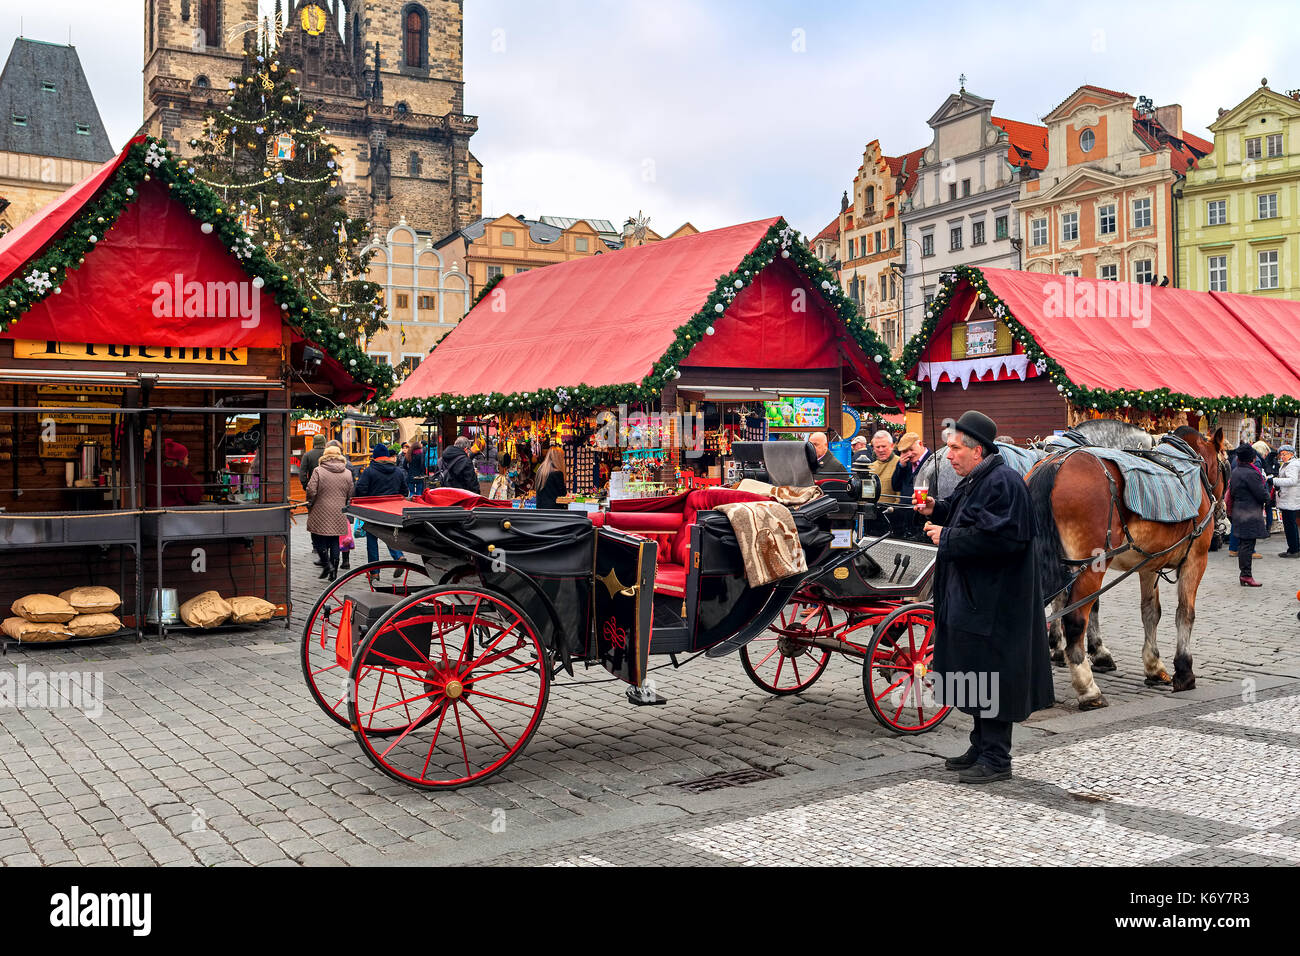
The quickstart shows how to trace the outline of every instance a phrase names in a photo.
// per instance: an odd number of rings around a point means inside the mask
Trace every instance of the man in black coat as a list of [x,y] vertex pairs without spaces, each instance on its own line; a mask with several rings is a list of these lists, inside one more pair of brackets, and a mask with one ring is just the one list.
[[463,489],[475,493],[481,493],[476,471],[468,455],[467,450],[470,444],[470,438],[461,435],[455,441],[453,445],[444,451],[441,464],[441,476],[443,486]]
[[945,761],[946,768],[960,770],[960,782],[981,783],[1010,778],[1012,724],[1054,703],[1041,584],[1032,544],[1037,529],[1025,481],[995,453],[996,423],[978,411],[968,411],[960,417],[947,444],[947,455],[961,480],[948,499],[930,499],[915,510],[932,517],[923,530],[939,548],[935,576],[935,649],[933,665],[936,695],[974,718],[967,753]]

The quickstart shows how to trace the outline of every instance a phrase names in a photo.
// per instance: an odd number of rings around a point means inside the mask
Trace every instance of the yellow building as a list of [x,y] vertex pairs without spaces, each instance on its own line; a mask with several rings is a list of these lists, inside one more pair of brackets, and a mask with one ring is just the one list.
[[1188,172],[1178,200],[1179,286],[1200,291],[1221,291],[1300,299],[1300,250],[1297,245],[1300,228],[1300,90],[1285,94],[1269,89],[1266,82],[1232,109],[1223,112],[1208,128],[1214,135],[1214,151]]
[[[531,269],[654,241],[664,238],[643,224],[638,228],[632,219],[618,234],[608,220],[567,219],[546,216],[533,220],[507,215],[493,219],[483,218],[437,244],[438,248],[457,239],[464,243],[465,270],[471,278],[471,295],[476,295],[494,276],[515,274]],[[698,232],[687,222],[670,234],[669,238]]]
[[20,38],[16,40],[0,77],[0,235],[9,230],[53,201],[74,184],[92,174],[115,155],[74,47]]

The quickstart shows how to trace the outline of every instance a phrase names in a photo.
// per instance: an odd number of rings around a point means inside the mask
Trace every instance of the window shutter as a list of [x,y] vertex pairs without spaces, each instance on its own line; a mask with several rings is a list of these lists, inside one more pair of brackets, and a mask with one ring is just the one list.
[[952,360],[958,361],[966,358],[966,333],[967,331],[965,322],[956,322],[952,328]]

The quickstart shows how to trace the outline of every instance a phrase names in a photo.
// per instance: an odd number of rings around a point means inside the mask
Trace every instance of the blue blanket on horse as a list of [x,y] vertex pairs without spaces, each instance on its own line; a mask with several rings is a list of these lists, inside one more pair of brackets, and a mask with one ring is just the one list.
[[1176,523],[1197,517],[1202,497],[1202,485],[1200,473],[1203,463],[1199,456],[1189,457],[1183,449],[1163,441],[1147,454],[1156,457],[1157,461],[1122,450],[1086,445],[1086,450],[1098,458],[1115,463],[1125,478],[1124,500],[1126,507],[1135,514],[1148,520],[1164,523]]
[[1036,449],[1027,449],[997,441],[996,445],[997,451],[1002,457],[1005,463],[1014,470],[1023,478],[1043,456],[1042,452]]

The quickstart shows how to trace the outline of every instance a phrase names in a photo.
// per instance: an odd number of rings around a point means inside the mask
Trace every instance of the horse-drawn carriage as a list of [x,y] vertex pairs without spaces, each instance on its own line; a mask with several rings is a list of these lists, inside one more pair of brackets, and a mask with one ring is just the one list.
[[854,528],[864,507],[860,482],[844,479],[789,510],[808,569],[751,587],[737,536],[719,505],[763,499],[745,491],[712,488],[667,498],[617,502],[602,513],[513,509],[452,488],[431,490],[419,498],[355,499],[350,512],[374,535],[422,561],[382,561],[354,569],[331,584],[314,606],[303,633],[302,664],[309,691],[329,716],[352,730],[366,755],[387,775],[419,787],[444,790],[477,782],[504,768],[521,752],[541,721],[554,678],[596,664],[626,683],[633,704],[662,703],[649,676],[654,655],[677,667],[681,655],[742,653],[742,665],[756,684],[774,695],[803,691],[823,673],[833,651],[861,661],[869,705],[881,723],[907,733],[933,728],[949,710],[933,706],[929,675],[934,624],[929,604],[920,603],[933,572],[936,549],[912,542],[860,537]]

